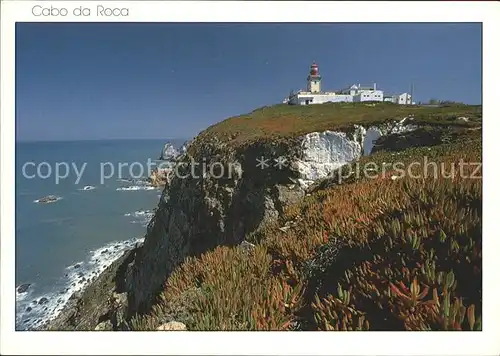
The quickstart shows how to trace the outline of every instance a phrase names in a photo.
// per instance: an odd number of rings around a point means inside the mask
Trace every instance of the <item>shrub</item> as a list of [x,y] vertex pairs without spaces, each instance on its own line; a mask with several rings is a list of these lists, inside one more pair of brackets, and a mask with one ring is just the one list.
[[272,264],[272,259],[263,247],[257,247],[250,252],[238,247],[219,247],[214,250],[206,253],[199,258],[188,258],[178,270],[169,277],[165,284],[165,290],[156,311],[169,309],[171,304],[182,296],[184,291],[195,289],[199,290],[198,294],[190,300],[189,312],[191,319],[185,321],[189,330],[286,330],[291,329],[295,311],[300,307],[302,285],[292,278],[291,269],[275,275],[271,274]]

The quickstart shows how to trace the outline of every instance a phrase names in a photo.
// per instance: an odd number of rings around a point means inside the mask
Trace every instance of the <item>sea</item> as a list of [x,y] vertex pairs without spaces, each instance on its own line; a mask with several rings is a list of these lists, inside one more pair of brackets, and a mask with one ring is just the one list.
[[[170,140],[118,140],[55,142],[16,142],[16,198],[15,207],[16,217],[15,230],[16,330],[30,330],[55,317],[73,293],[82,289],[112,262],[144,238],[146,227],[160,198],[161,188],[151,187],[147,180],[150,169],[156,166],[164,144],[168,141],[179,149],[186,139]],[[51,201],[44,203],[42,198],[49,196]]]

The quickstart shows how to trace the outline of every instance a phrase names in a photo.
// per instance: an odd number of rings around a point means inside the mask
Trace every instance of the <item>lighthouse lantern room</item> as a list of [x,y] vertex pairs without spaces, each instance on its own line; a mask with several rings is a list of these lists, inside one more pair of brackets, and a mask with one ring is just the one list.
[[311,64],[310,72],[307,78],[307,91],[311,93],[320,93],[321,91],[321,77],[319,73],[319,69],[317,64],[313,62],[312,66]]

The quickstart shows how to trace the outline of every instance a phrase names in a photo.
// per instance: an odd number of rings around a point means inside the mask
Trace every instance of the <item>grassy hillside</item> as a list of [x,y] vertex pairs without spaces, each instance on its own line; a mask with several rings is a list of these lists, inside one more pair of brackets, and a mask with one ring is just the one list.
[[[481,119],[482,107],[478,106],[455,104],[439,107],[398,105],[390,103],[325,103],[325,104],[302,106],[294,106],[283,104],[260,108],[248,114],[232,117],[210,127],[202,133],[200,137],[213,134],[228,139],[237,145],[258,139],[281,137],[296,136],[311,132],[346,128],[355,124],[371,125],[403,118],[413,114],[415,118],[414,123],[422,123],[434,125],[447,125],[452,124],[465,127],[475,126]],[[460,117],[467,117],[471,120],[467,122],[455,120]]]
[[[482,309],[482,209],[481,130],[477,128],[481,114],[481,107],[455,106],[439,108],[409,107],[386,104],[367,106],[363,104],[329,104],[304,107],[277,106],[257,110],[250,114],[229,119],[208,129],[204,134],[217,133],[238,143],[250,140],[334,128],[353,123],[371,123],[414,114],[416,119],[431,125],[457,124],[464,127],[460,134],[430,147],[405,148],[395,151],[386,147],[378,152],[345,166],[337,172],[346,179],[319,183],[302,202],[287,207],[283,221],[268,224],[262,229],[246,237],[255,246],[219,247],[198,257],[189,257],[167,280],[159,301],[150,314],[132,319],[131,328],[135,330],[154,330],[163,322],[173,320],[184,322],[189,330],[480,330]],[[458,116],[470,117],[470,122],[455,121]],[[356,169],[362,174],[345,174]]]

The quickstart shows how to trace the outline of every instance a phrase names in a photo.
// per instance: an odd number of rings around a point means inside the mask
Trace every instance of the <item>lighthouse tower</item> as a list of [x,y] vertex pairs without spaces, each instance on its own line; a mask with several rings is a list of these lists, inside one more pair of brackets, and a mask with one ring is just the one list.
[[321,89],[321,76],[319,75],[319,71],[318,66],[314,61],[310,68],[310,72],[307,78],[307,91],[313,93],[320,93]]

